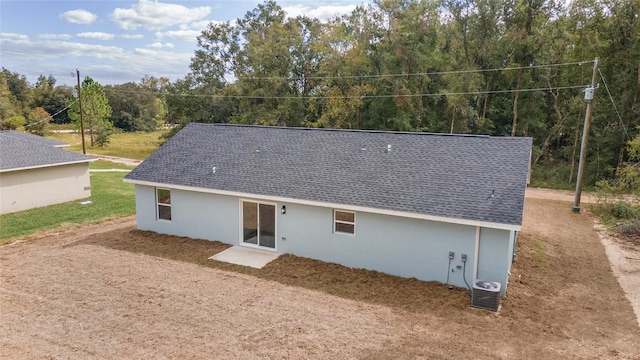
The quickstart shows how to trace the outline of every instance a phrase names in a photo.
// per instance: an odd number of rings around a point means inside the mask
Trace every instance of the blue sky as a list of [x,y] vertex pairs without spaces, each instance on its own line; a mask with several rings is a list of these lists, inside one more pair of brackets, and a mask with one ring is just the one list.
[[[173,81],[187,74],[191,58],[197,46],[196,38],[210,21],[232,21],[252,10],[262,1],[241,0],[237,1],[156,0],[107,1],[103,0],[67,1],[0,0],[0,66],[25,76],[32,85],[39,75],[53,75],[57,80],[57,85],[75,85],[75,70],[79,69],[82,77],[89,76],[103,85],[137,82],[144,76],[166,77]],[[331,1],[290,0],[277,2],[291,17],[303,14],[322,19],[350,12],[361,0],[337,0]]]

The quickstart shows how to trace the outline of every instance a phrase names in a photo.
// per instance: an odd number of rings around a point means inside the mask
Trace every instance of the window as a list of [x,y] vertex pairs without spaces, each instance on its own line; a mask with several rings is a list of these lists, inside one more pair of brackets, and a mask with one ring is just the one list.
[[157,218],[162,220],[166,220],[171,221],[171,191],[167,189],[161,189],[156,189],[157,211]]
[[334,232],[338,233],[355,234],[355,213],[347,211],[334,210]]

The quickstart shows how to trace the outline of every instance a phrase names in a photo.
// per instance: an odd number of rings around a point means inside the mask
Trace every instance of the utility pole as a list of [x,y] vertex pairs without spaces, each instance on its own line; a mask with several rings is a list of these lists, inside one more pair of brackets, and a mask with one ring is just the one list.
[[581,212],[580,205],[582,188],[582,184],[586,159],[588,135],[593,107],[593,102],[596,85],[596,78],[599,59],[597,56],[594,62],[591,86],[585,90],[585,100],[587,100],[587,105],[583,132],[581,146],[579,164],[576,185],[576,192],[572,211],[577,213]]
[[86,154],[85,141],[84,131],[83,118],[82,102],[81,97],[81,91],[80,76],[79,69],[76,69],[77,73],[77,87],[79,107],[81,132],[82,146],[83,154]]

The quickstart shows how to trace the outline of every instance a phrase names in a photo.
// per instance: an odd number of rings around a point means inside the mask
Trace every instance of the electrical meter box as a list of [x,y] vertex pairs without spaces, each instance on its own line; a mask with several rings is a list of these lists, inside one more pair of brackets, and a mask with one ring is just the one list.
[[592,87],[588,87],[590,88],[586,88],[585,91],[584,99],[587,100],[593,100],[594,96],[594,88]]

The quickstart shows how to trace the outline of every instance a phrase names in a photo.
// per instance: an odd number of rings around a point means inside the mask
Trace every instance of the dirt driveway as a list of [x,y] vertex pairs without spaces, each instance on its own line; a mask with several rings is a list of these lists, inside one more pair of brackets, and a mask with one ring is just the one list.
[[508,296],[502,303],[502,310],[497,314],[470,308],[468,293],[463,289],[448,290],[446,286],[371,272],[285,255],[258,271],[206,259],[227,247],[223,244],[155,234],[135,230],[132,218],[75,229],[0,247],[0,358],[161,358],[246,359],[405,359],[413,358],[526,359],[590,358],[639,359],[640,333],[630,304],[612,273],[603,247],[587,216],[569,212],[566,203],[529,198]]

